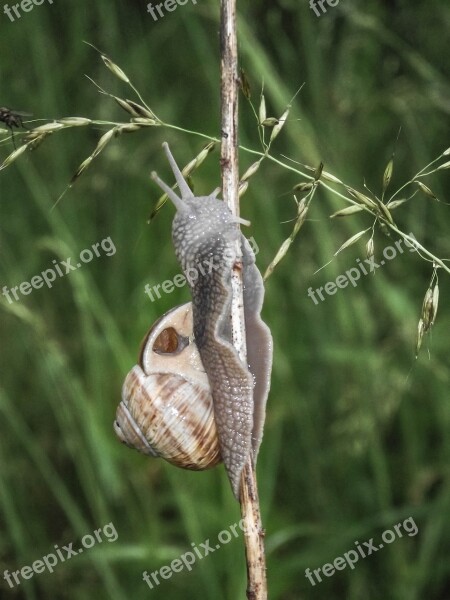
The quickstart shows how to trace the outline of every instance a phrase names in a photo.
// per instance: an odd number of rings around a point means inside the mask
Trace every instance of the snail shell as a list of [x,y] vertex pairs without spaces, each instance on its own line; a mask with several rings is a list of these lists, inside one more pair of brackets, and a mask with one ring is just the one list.
[[151,327],[143,342],[138,364],[128,373],[122,389],[122,399],[117,409],[114,427],[117,436],[123,443],[150,456],[160,456],[176,466],[193,470],[203,470],[215,466],[220,460],[220,451],[214,415],[213,403],[208,378],[203,367],[198,350],[192,336],[193,325],[191,302],[170,310]]

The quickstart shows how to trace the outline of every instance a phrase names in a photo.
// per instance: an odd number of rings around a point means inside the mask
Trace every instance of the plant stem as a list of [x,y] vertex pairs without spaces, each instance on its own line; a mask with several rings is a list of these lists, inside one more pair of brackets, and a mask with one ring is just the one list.
[[[221,139],[222,196],[234,215],[239,216],[238,183],[239,179],[238,158],[238,82],[236,16],[236,0],[221,0]],[[240,495],[241,511],[246,530],[245,538],[247,569],[247,600],[267,600],[267,589],[264,544],[264,536],[261,519],[256,476],[251,454],[242,474]],[[232,277],[232,335],[233,343],[243,363],[247,364],[245,327],[243,303],[242,263],[239,259],[234,266]]]

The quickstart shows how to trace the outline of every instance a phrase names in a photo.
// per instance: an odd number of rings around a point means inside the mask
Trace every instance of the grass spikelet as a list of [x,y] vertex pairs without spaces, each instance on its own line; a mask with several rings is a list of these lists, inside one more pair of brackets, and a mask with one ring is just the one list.
[[270,138],[270,143],[272,143],[278,135],[283,127],[286,121],[289,114],[290,109],[288,108],[282,115],[273,128]]
[[95,149],[91,156],[93,158],[94,158],[103,151],[106,146],[113,138],[117,136],[118,127],[114,127],[106,132],[99,140]]
[[126,99],[126,101],[132,109],[136,112],[138,116],[146,118],[153,119],[155,116],[151,110],[149,110],[138,103],[132,100],[128,99]]
[[361,204],[366,206],[373,211],[376,206],[375,202],[372,199],[358,191],[348,186],[345,187],[347,191],[355,200]]
[[239,182],[238,192],[238,196],[239,198],[244,195],[248,188],[248,184],[249,185],[248,181],[243,181]]
[[330,214],[330,218],[343,217],[348,216],[362,211],[365,209],[361,206],[355,205],[353,205],[340,210],[339,210],[331,215]]
[[14,162],[19,156],[25,152],[28,146],[27,147],[27,144],[21,146],[12,152],[4,161],[0,167],[0,171],[4,169]]
[[[297,202],[297,218],[291,235],[283,242],[278,251],[266,270],[263,277],[264,281],[268,279],[278,264],[286,254],[306,219],[310,203],[313,197],[316,188],[313,188],[310,193],[299,202]],[[294,195],[295,200],[297,200]]]
[[383,202],[377,199],[377,205],[379,209],[380,215],[380,216],[384,217],[388,222],[394,225],[394,221],[391,214],[389,210]]
[[340,247],[334,254],[335,257],[338,254],[343,250],[356,243],[370,228],[368,228],[364,230],[359,232],[352,236],[345,242]]
[[70,181],[69,187],[73,187],[72,186],[75,182],[81,175],[89,166],[94,158],[92,154],[91,156],[86,159],[81,163],[76,171],[72,177]]
[[30,133],[40,134],[43,133],[52,133],[56,131],[65,127],[65,125],[60,122],[51,122],[53,123],[48,123],[37,127],[32,129]]
[[433,291],[430,286],[426,292],[423,302],[422,308],[421,319],[423,320],[424,328],[425,333],[430,329],[431,323],[432,309]]
[[437,314],[439,299],[439,289],[437,273],[438,265],[435,264],[431,279],[423,300],[420,319],[418,324],[418,328],[416,342],[416,358],[417,358],[422,342],[423,336],[428,333],[429,333],[434,324]]
[[311,191],[314,186],[314,184],[310,182],[301,182],[297,184],[292,188],[293,193],[294,192],[298,192]]
[[279,120],[274,117],[269,117],[265,119],[260,123],[265,127],[273,127],[280,122],[279,121]]
[[195,159],[195,168],[198,168],[204,161],[211,152],[215,149],[216,143],[216,142],[212,141],[214,142],[209,142],[201,151],[197,156]]
[[87,118],[79,117],[65,117],[67,118],[60,119],[56,122],[68,127],[86,126],[91,124],[92,120]]
[[134,123],[138,124],[142,126],[152,126],[159,125],[159,122],[154,119],[149,118],[135,117],[137,118],[132,118],[129,120],[133,123]]
[[374,244],[373,235],[368,241],[366,245],[366,257],[369,259],[373,257],[374,255]]
[[267,117],[266,110],[266,106],[265,97],[262,91],[261,94],[259,109],[258,116],[259,114],[259,120],[260,124],[264,125],[264,121],[265,123]]
[[128,101],[122,99],[122,98],[113,95],[109,96],[112,97],[120,107],[133,117],[137,117],[141,115],[136,111],[131,105]]
[[343,182],[342,181],[330,173],[325,171],[323,171],[322,174],[322,178],[333,183],[341,184],[342,186]]
[[123,70],[117,65],[108,57],[102,53],[101,57],[106,67],[117,77],[123,81],[128,84],[131,82]]
[[115,133],[116,138],[119,134],[125,133],[129,133],[137,131],[141,129],[142,125],[134,123],[129,123],[131,124],[128,124],[117,126]]
[[266,270],[263,277],[265,282],[273,272],[275,268],[282,259],[288,252],[289,248],[293,241],[294,240],[290,237],[283,242],[279,249],[274,258],[269,265]]
[[182,170],[182,175],[186,178],[193,172],[196,166],[196,158],[193,158]]
[[394,157],[392,156],[387,165],[385,169],[383,177],[382,198],[384,198],[384,195],[387,189],[392,178],[394,161]]
[[426,195],[431,198],[436,200],[438,199],[436,195],[433,193],[431,189],[420,181],[415,180],[415,182],[420,188],[424,193]]
[[388,208],[390,211],[395,209],[403,204],[409,200],[411,198],[407,198],[405,199],[400,199],[391,201],[387,203],[386,208]]
[[323,170],[323,166],[325,165],[321,161],[319,165],[314,172],[314,182],[318,182],[320,180]]
[[260,166],[262,158],[260,160],[252,164],[245,172],[242,176],[241,178],[241,182],[248,180],[249,178],[257,172]]
[[250,100],[251,96],[251,89],[249,81],[245,72],[243,68],[241,68],[240,71],[240,78],[239,82],[240,84],[240,88],[244,96],[247,100]]
[[422,344],[424,333],[424,323],[422,319],[419,319],[417,330],[416,338],[415,351],[415,356],[417,360],[417,358]]

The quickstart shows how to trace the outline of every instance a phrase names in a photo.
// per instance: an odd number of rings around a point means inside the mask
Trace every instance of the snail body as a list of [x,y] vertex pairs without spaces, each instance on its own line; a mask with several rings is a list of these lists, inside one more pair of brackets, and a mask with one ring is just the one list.
[[[202,364],[210,393],[220,456],[224,463],[234,494],[238,499],[242,470],[251,453],[255,463],[261,441],[265,417],[265,407],[269,388],[272,362],[272,338],[269,329],[260,316],[264,293],[262,278],[255,264],[255,257],[250,245],[236,225],[241,220],[234,216],[224,202],[216,198],[217,192],[208,196],[194,197],[175,161],[167,144],[162,144],[181,192],[181,198],[153,172],[153,178],[173,202],[177,211],[173,221],[172,234],[176,255],[187,278],[192,298],[192,322],[193,344]],[[248,366],[242,362],[231,341],[231,276],[235,262],[242,263],[244,291],[244,308]],[[127,376],[125,397],[131,388],[141,391],[146,387],[136,383],[136,374]],[[197,435],[205,435],[199,426]],[[173,373],[181,373],[177,366]],[[148,407],[148,399],[143,403]]]

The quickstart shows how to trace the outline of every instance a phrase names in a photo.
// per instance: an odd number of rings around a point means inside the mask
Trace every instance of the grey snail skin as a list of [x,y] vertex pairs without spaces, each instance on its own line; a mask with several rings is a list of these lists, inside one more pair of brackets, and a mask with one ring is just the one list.
[[[194,433],[203,440],[192,445],[198,451],[209,445],[209,435],[213,432],[235,496],[239,498],[241,472],[251,454],[255,464],[262,437],[272,364],[272,337],[269,329],[260,316],[264,295],[263,279],[255,264],[255,257],[250,245],[236,225],[241,220],[234,216],[224,202],[216,199],[217,191],[208,196],[195,197],[183,177],[166,142],[163,146],[179,187],[181,198],[153,172],[152,177],[173,202],[177,211],[173,221],[172,234],[176,255],[185,274],[195,273],[195,277],[187,277],[193,302],[168,312],[162,319],[166,330],[169,321],[180,319],[180,310],[192,311],[192,335],[182,335],[178,321],[173,328],[173,338],[178,340],[170,349],[182,347],[173,354],[165,353],[167,374],[186,380],[186,364],[192,367],[192,353],[198,353],[203,372],[202,392],[208,389],[213,425],[207,419]],[[150,394],[146,386],[149,369],[148,365],[131,371],[124,385],[122,400],[116,416],[116,432],[122,441],[150,455],[148,444],[154,453],[165,457],[154,445],[148,436],[148,429],[143,430],[155,403],[161,405],[161,396],[168,395],[168,389]],[[241,361],[231,341],[231,277],[233,267],[238,258],[238,242],[241,248],[244,296],[244,309],[248,366]],[[197,391],[184,387],[185,402],[181,422],[192,408],[194,400],[200,404]],[[141,355],[141,364],[152,359],[154,352],[150,343],[156,336],[151,334],[147,338],[148,351]],[[216,458],[202,462],[200,468],[212,467],[218,462]],[[174,436],[186,437],[186,431],[180,430]],[[196,381],[189,381],[191,387],[201,379],[199,370]],[[205,402],[200,409],[202,417],[207,411]],[[141,395],[145,397],[140,403],[135,400]],[[161,363],[155,368],[161,373]],[[147,414],[144,420],[141,414],[144,410]],[[193,419],[199,419],[198,411]]]

